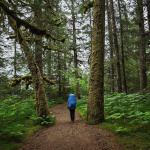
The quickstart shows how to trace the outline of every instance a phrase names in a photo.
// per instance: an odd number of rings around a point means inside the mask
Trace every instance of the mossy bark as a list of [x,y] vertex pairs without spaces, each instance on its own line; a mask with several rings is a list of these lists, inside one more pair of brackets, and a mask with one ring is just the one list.
[[[22,38],[21,38],[22,40],[21,42],[19,39],[19,42],[23,48],[25,54],[28,62],[28,66],[31,74],[34,87],[34,92],[36,100],[36,107],[37,115],[41,117],[43,116],[47,116],[50,115],[49,108],[47,103],[46,94],[45,96],[45,91],[43,83],[43,79],[41,75],[40,70],[36,63],[34,58],[33,57],[30,49],[28,45],[24,39]],[[18,33],[18,37],[19,37],[23,37],[21,33],[20,29],[16,29],[19,31],[17,31]]]
[[146,87],[147,89],[147,80],[146,65],[146,53],[145,38],[145,34],[144,23],[143,8],[143,1],[141,0],[137,0],[137,9],[138,7],[137,13],[139,20],[139,32],[140,38],[139,36],[140,40],[140,91],[143,91]]
[[114,64],[113,60],[114,56],[113,57],[114,53],[113,43],[112,30],[112,25],[111,20],[109,7],[108,0],[106,0],[106,4],[107,14],[108,27],[109,39],[110,55],[111,60],[110,71],[111,84],[110,82],[111,85],[110,90],[112,92],[116,91],[114,89]]
[[147,11],[148,15],[147,13],[148,19],[149,31],[149,37],[150,35],[150,0],[147,0]]
[[[8,8],[3,10],[6,11],[5,12],[8,16],[9,23],[12,28],[15,32],[17,37],[17,41],[19,42],[22,47],[26,57],[27,58],[28,66],[29,69],[31,74],[34,87],[34,92],[36,100],[36,104],[37,116],[39,116],[41,117],[50,115],[49,107],[48,106],[43,83],[43,79],[40,72],[39,68],[36,63],[31,51],[23,35],[21,30],[20,29],[17,25],[17,24],[16,20],[9,15],[9,10],[7,13]],[[3,4],[5,4],[5,7],[7,7],[7,4],[5,0],[2,0]],[[2,4],[1,6],[3,6]],[[1,8],[3,9],[3,7]]]
[[91,63],[90,72],[89,91],[88,103],[87,116],[87,123],[90,124],[96,124],[100,123],[104,121],[104,47],[105,27],[105,0],[94,0],[93,17],[94,20],[93,25],[93,37],[92,46]]
[[113,33],[114,43],[116,55],[116,62],[117,76],[117,85],[118,93],[121,93],[122,91],[122,87],[121,76],[120,61],[119,49],[118,42],[117,34],[116,23],[115,18],[114,5],[113,0],[110,0],[111,11],[112,17],[113,29]]
[[119,14],[120,28],[120,40],[121,44],[120,42],[121,46],[121,55],[122,69],[123,83],[124,92],[127,94],[127,85],[126,76],[125,61],[124,46],[124,41],[123,36],[124,32],[123,34],[123,28],[122,15],[120,3],[120,0],[118,0]]
[[[42,37],[38,35],[36,35],[36,38],[41,40],[35,41],[35,59],[38,66],[40,70],[42,77],[43,75],[43,66],[42,61],[43,63],[42,54],[42,47],[43,45],[42,41]],[[34,0],[34,17],[36,25],[38,28],[42,28],[42,21],[40,20],[42,20],[41,16],[42,18],[42,2],[37,0]]]
[[73,31],[73,43],[74,57],[74,63],[75,71],[76,85],[76,96],[79,100],[80,98],[80,91],[79,87],[78,72],[78,62],[77,53],[77,49],[76,34],[76,27],[75,23],[76,21],[74,11],[74,1],[73,0],[71,1],[72,7],[72,12],[71,10],[72,17]]

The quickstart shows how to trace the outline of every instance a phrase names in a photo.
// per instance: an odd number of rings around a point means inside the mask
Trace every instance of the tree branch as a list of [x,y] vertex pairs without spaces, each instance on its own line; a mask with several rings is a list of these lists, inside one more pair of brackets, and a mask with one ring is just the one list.
[[23,26],[25,26],[25,28],[30,30],[30,32],[32,32],[34,34],[44,36],[47,38],[50,38],[55,41],[60,41],[64,43],[65,42],[65,38],[59,39],[58,39],[54,37],[49,33],[48,33],[46,29],[42,29],[38,28],[35,26],[31,24],[25,20],[21,19],[16,16],[15,12],[11,10],[0,0],[0,7],[2,7],[2,9],[16,21],[18,27]]
[[90,1],[87,5],[83,5],[84,11],[84,15],[86,13],[88,9],[92,8],[94,5],[94,1]]
[[44,45],[43,48],[48,50],[52,50],[56,51],[61,52],[61,49],[57,46],[50,46]]
[[[18,85],[20,85],[21,81],[25,81],[26,89],[28,89],[29,85],[33,83],[32,81],[32,77],[30,76],[22,76],[22,77],[14,79],[11,80],[14,82],[10,83],[10,86],[14,87]],[[50,85],[54,85],[57,83],[54,81],[49,79],[45,76],[44,75],[43,80]]]

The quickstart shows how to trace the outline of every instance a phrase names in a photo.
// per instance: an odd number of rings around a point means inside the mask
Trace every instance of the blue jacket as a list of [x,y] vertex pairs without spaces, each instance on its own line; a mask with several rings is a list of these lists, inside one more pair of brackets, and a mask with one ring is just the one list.
[[77,101],[76,103],[76,98],[74,94],[70,94],[68,100],[68,108],[71,109],[76,109],[76,105]]

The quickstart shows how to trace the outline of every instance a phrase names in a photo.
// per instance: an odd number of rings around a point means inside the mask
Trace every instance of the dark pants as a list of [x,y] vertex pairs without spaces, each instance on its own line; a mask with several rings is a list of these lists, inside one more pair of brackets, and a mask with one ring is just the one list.
[[74,121],[75,117],[75,109],[70,109],[70,113],[71,121]]

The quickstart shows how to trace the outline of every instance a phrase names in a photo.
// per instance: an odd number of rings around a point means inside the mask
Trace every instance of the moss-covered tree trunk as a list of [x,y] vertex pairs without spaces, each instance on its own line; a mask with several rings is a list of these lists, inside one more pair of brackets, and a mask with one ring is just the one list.
[[93,17],[94,21],[93,22],[93,33],[92,44],[91,63],[90,72],[89,91],[88,103],[87,114],[87,123],[90,124],[96,124],[100,123],[104,121],[104,47],[105,27],[105,0],[94,0]]
[[147,13],[148,19],[149,31],[149,37],[150,35],[150,0],[147,0]]
[[41,117],[50,115],[49,108],[48,106],[46,97],[45,92],[43,81],[43,79],[41,75],[40,70],[35,61],[34,57],[33,57],[30,49],[26,41],[25,41],[21,32],[20,29],[15,29],[15,31],[16,31],[19,42],[23,49],[28,62],[28,66],[32,77],[34,89],[34,92],[36,100],[36,107],[37,115]]
[[72,18],[73,32],[73,43],[74,57],[74,62],[75,72],[76,86],[76,96],[79,100],[80,98],[80,92],[79,88],[78,73],[78,65],[77,52],[77,48],[76,44],[77,46],[76,39],[76,24],[75,26],[76,21],[74,11],[74,0],[71,0],[72,8],[71,12]]
[[[41,117],[50,115],[49,107],[48,106],[43,83],[43,79],[40,72],[39,68],[36,63],[31,51],[31,50],[28,45],[24,37],[19,27],[18,29],[17,23],[13,18],[8,15],[7,14],[8,18],[9,24],[15,32],[17,37],[17,41],[19,42],[22,47],[26,57],[28,63],[28,67],[30,71],[32,77],[34,89],[34,92],[36,100],[36,105],[37,115]],[[7,4],[5,0],[2,0],[2,1],[5,5],[6,8],[7,6]],[[4,10],[6,14],[8,13],[6,9],[4,9]],[[1,5],[1,6],[3,10],[3,5]]]
[[16,41],[15,39],[14,46],[14,76],[16,79],[17,71],[17,51],[16,48],[17,50],[16,45]]
[[124,56],[125,58],[124,53],[124,46],[123,33],[123,29],[122,16],[120,2],[120,0],[118,0],[119,14],[120,28],[120,33],[121,47],[121,57],[122,65],[122,69],[123,83],[124,91],[127,95],[127,88],[126,75],[125,66],[125,62],[124,59],[125,61]]
[[111,92],[114,92],[114,68],[113,55],[114,55],[113,48],[113,42],[112,31],[111,22],[111,18],[109,8],[108,0],[106,0],[107,15],[108,26],[109,40],[110,54],[111,61],[110,70],[111,84]]
[[[40,70],[42,77],[43,75],[43,65],[42,61],[43,63],[42,58],[42,37],[37,35],[36,36],[39,40],[38,39],[35,43],[35,59],[38,66]],[[42,28],[42,1],[34,0],[34,17],[36,25],[38,28]]]
[[60,58],[61,60],[60,56],[60,52],[58,52],[58,58],[57,56],[58,62],[58,83],[59,87],[58,94],[59,97],[62,97],[62,89],[61,76],[61,62]]
[[139,26],[140,42],[140,89],[142,92],[144,88],[145,89],[147,86],[147,81],[146,66],[146,55],[145,40],[145,34],[144,23],[143,8],[143,0],[137,0],[137,8],[138,8],[137,12],[139,20]]
[[117,36],[116,23],[115,18],[114,7],[113,0],[110,0],[111,11],[112,17],[113,31],[114,44],[115,48],[116,56],[116,62],[117,76],[117,85],[118,93],[121,93],[122,91],[122,87],[121,76],[120,61],[119,51],[118,40]]

